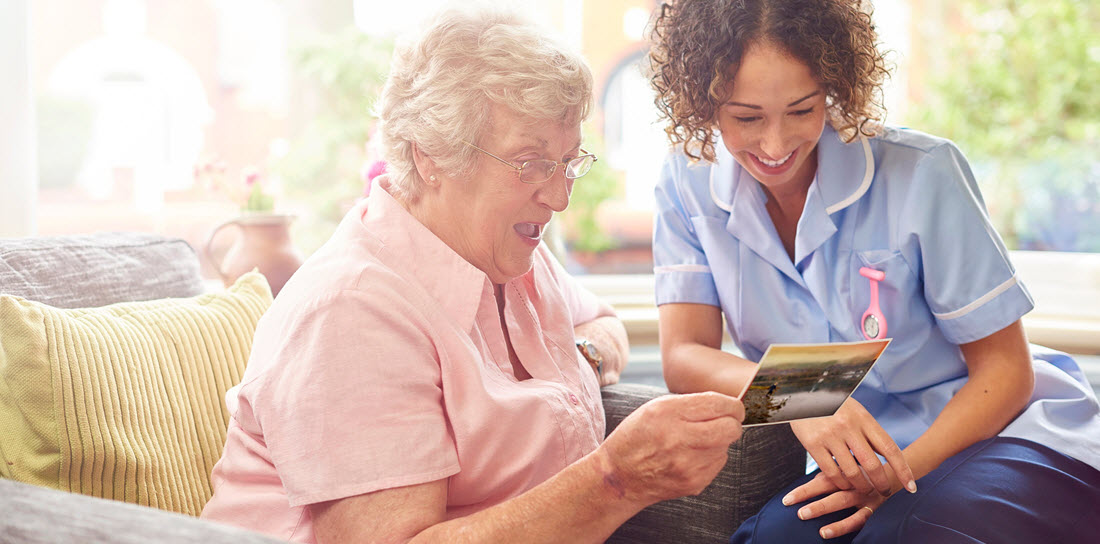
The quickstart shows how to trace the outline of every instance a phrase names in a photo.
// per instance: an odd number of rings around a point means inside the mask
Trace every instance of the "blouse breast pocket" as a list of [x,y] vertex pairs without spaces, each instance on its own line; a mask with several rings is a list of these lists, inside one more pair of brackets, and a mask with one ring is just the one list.
[[882,279],[877,281],[879,309],[886,320],[888,337],[910,337],[926,326],[925,320],[916,316],[929,315],[920,279],[900,252],[888,249],[853,251],[848,273],[851,292],[850,323],[855,337],[859,338],[863,336],[860,319],[871,304],[871,279],[861,274],[861,269],[866,268],[882,273]]

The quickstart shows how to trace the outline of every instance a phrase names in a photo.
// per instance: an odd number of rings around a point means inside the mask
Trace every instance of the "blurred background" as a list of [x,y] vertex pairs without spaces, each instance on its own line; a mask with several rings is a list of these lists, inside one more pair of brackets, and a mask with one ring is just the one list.
[[[0,0],[0,112],[7,121],[0,138],[0,237],[112,230],[152,231],[182,237],[201,249],[214,227],[247,211],[293,215],[292,240],[303,256],[312,252],[329,236],[340,217],[361,196],[375,160],[373,104],[385,76],[394,38],[444,3],[433,0]],[[991,217],[1011,248],[1020,252],[1035,276],[1089,270],[1073,287],[1048,299],[1062,313],[1100,307],[1100,272],[1090,272],[1100,255],[1100,4],[1091,0],[876,0],[873,15],[895,71],[886,89],[887,122],[952,138],[969,157],[979,177]],[[585,129],[585,146],[601,157],[594,172],[577,184],[571,208],[556,221],[553,244],[568,267],[627,307],[636,306],[653,323],[651,237],[654,183],[667,147],[644,72],[646,24],[658,3],[652,0],[512,0],[515,5],[550,25],[584,53],[595,75],[597,106]],[[1100,353],[1100,309],[1084,334]],[[215,256],[233,241],[229,234],[214,239]],[[1058,259],[1031,259],[1031,252],[1055,252]],[[204,257],[204,274],[216,275]]]
[[[212,227],[237,213],[247,184],[259,182],[275,209],[298,216],[292,228],[296,246],[306,255],[326,239],[339,217],[363,192],[365,170],[377,157],[370,144],[375,121],[370,110],[385,75],[394,36],[418,23],[416,17],[444,4],[438,0],[19,0],[31,25],[22,44],[4,43],[3,56],[25,55],[33,95],[37,181],[28,219],[39,234],[70,233],[109,229],[150,230],[184,237],[199,247]],[[885,95],[889,122],[954,139],[975,164],[992,218],[1012,249],[1100,253],[1100,5],[1086,0],[877,0],[873,15],[896,70]],[[642,67],[646,51],[643,32],[657,2],[642,0],[514,0],[515,4],[559,31],[585,54],[597,79],[597,108],[586,130],[586,145],[600,153],[597,173],[577,184],[576,200],[557,226],[574,272],[651,274],[652,189],[666,146]],[[20,181],[4,178],[0,191]]]

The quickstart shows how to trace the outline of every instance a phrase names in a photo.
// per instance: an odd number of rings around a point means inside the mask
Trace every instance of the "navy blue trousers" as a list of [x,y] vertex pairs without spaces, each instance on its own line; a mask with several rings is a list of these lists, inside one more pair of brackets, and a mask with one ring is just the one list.
[[[860,531],[828,540],[829,543],[1079,543],[1100,542],[1100,471],[1040,444],[1022,439],[997,437],[974,444],[919,480],[917,493],[898,492],[879,507]],[[730,539],[730,544],[824,542],[819,535],[820,528],[852,514],[852,508],[804,522],[795,513],[804,503],[786,507],[780,501],[789,491],[811,479],[812,474],[799,480],[773,498],[754,516],[745,521]]]

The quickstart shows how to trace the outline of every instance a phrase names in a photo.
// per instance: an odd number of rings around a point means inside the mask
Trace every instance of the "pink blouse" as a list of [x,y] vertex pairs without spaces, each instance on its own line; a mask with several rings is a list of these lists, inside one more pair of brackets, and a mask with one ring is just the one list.
[[575,347],[573,326],[613,312],[566,274],[543,244],[536,249],[532,271],[505,284],[505,319],[515,352],[533,378],[518,382],[512,372],[491,281],[420,224],[388,192],[382,175],[368,197],[347,215],[330,241],[300,268],[260,321],[243,381],[226,395],[231,418],[224,452],[213,472],[214,495],[201,516],[295,541],[315,542],[308,504],[448,478],[447,516],[453,518],[479,511],[529,490],[597,447],[604,437],[604,418],[597,379]]

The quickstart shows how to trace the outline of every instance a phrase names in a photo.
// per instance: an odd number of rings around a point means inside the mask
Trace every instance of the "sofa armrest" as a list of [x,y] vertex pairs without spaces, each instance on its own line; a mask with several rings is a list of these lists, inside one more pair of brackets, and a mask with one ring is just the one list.
[[[635,515],[616,531],[607,542],[612,543],[652,543],[656,542],[699,543],[724,543],[743,521],[754,514],[772,497],[805,472],[805,450],[786,424],[747,428],[742,437],[729,448],[729,461],[711,484],[699,496],[683,497],[654,504]],[[665,389],[639,384],[617,384],[602,388],[608,435],[629,414],[649,400],[669,393]]]
[[212,544],[274,544],[282,541],[242,529],[148,507],[35,486],[0,478],[0,542],[16,542],[24,544],[100,543],[133,544],[153,542],[171,544],[195,543]]

